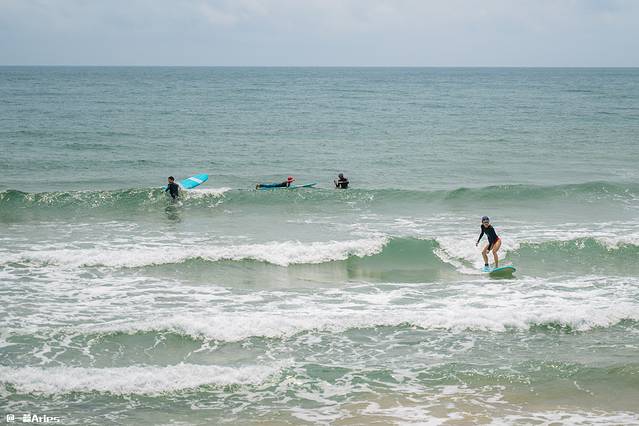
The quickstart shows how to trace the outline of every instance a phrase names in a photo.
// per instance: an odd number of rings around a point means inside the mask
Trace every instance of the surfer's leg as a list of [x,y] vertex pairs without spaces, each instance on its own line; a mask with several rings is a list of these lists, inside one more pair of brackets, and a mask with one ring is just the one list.
[[488,265],[488,259],[487,255],[489,247],[489,245],[486,245],[482,251],[482,255],[484,262],[485,265]]
[[501,241],[499,238],[495,243],[492,250],[493,252],[494,260],[495,264],[495,268],[497,268],[499,263],[498,254],[499,253],[497,253],[501,245]]

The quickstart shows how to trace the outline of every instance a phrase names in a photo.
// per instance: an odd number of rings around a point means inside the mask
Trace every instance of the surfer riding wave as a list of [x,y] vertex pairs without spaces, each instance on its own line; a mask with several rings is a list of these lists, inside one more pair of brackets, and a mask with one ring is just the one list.
[[490,220],[488,216],[482,216],[481,232],[477,241],[476,246],[477,246],[485,234],[488,240],[488,243],[482,251],[482,255],[484,262],[484,266],[483,270],[486,272],[490,271],[488,257],[488,252],[492,251],[494,259],[494,267],[498,269],[499,263],[498,255],[497,253],[501,245],[501,241],[494,228],[490,223]]

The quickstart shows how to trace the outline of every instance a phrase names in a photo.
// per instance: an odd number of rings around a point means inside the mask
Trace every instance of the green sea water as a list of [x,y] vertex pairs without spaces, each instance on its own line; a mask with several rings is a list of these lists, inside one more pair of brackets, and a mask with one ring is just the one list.
[[[0,414],[55,416],[64,424],[639,424],[639,70],[631,69],[4,67],[0,67],[0,295]],[[480,272],[483,262],[476,244],[482,215],[489,215],[502,240],[501,263],[518,267],[513,278],[495,279]],[[180,179],[207,172],[209,181],[172,202],[161,189],[170,174]],[[283,181],[290,174],[299,184],[317,182],[315,189],[254,191],[255,183]],[[352,181],[349,190],[334,190],[332,182],[341,171]]]

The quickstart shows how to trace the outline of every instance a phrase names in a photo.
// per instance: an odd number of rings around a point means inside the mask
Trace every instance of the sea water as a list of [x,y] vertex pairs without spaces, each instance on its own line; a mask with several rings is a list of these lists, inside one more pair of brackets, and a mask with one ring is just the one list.
[[[3,415],[57,416],[63,424],[374,424],[403,423],[446,424],[639,424],[639,69],[203,68],[1,67],[0,72],[0,404]],[[518,267],[513,279],[493,279],[479,271],[484,264],[476,244],[482,215],[488,215],[502,240],[501,263]],[[209,173],[209,181],[172,202],[161,189],[170,174],[179,180],[197,173]],[[318,182],[313,189],[254,191],[255,183],[282,182],[290,174],[298,184]],[[352,181],[349,190],[334,190],[333,180],[341,171]]]

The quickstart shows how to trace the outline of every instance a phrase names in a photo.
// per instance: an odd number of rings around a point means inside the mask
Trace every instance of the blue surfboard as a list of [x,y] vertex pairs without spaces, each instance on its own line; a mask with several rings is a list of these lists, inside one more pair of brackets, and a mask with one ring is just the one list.
[[504,266],[502,267],[494,268],[489,271],[488,272],[489,275],[495,277],[507,277],[512,276],[515,271],[516,273],[516,268],[512,266]]
[[190,189],[194,188],[207,181],[208,179],[208,175],[206,174],[198,174],[183,180],[179,183],[182,188],[186,189]]
[[[191,189],[196,187],[208,180],[208,174],[198,174],[183,180],[179,182],[180,187],[184,189]],[[162,189],[167,189],[166,184]]]

